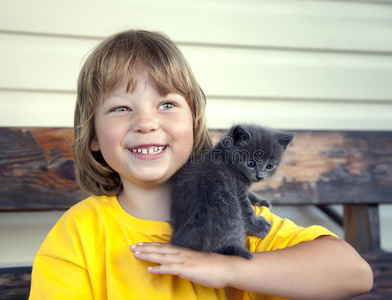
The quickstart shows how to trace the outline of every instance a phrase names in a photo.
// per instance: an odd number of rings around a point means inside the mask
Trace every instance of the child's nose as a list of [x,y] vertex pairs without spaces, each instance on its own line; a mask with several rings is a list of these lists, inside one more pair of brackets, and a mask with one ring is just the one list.
[[157,130],[158,128],[158,124],[157,120],[153,115],[153,114],[146,112],[140,112],[133,121],[132,127],[133,131],[141,133],[146,133]]

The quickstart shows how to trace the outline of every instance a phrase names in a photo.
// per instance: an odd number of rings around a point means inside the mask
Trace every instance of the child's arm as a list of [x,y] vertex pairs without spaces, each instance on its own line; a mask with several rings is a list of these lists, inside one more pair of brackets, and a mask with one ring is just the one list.
[[349,244],[337,238],[324,236],[309,242],[305,242],[285,249],[256,253],[251,261],[235,256],[226,256],[213,253],[202,253],[174,247],[167,244],[146,244],[131,246],[131,250],[138,259],[161,264],[149,269],[150,273],[175,275],[212,288],[220,288],[229,286],[257,293],[278,296],[293,299],[297,298],[306,299],[330,299],[349,298],[366,292],[371,289],[373,280],[372,272],[369,266]]
[[68,261],[60,257],[50,256],[45,256],[37,255],[35,258],[33,267],[30,293],[29,300],[52,299],[75,299],[92,300],[94,297],[90,278],[87,270],[77,265],[71,261]]

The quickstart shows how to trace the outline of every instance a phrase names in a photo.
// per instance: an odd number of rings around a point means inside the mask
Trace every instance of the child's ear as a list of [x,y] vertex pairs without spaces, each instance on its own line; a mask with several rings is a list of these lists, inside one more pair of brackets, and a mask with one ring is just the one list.
[[100,148],[98,140],[96,136],[94,136],[91,141],[90,148],[91,151],[96,152],[100,151]]

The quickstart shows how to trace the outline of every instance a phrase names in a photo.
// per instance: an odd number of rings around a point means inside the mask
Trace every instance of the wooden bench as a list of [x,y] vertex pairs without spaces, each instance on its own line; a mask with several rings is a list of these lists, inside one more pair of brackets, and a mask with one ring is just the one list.
[[[381,250],[380,239],[379,204],[392,204],[392,132],[297,131],[296,131],[296,137],[293,144],[288,148],[284,162],[275,177],[268,182],[255,185],[254,189],[264,198],[271,201],[274,206],[283,205],[315,205],[344,227],[345,239],[352,244],[371,265],[374,271],[374,287],[370,293],[358,299],[369,299],[392,298],[392,254]],[[87,196],[76,184],[73,172],[72,145],[73,131],[69,128],[0,128],[0,184],[2,188],[0,195],[0,211],[29,211],[64,210]],[[31,267],[0,268],[0,291],[1,299],[26,299],[29,292]],[[332,203],[344,205],[344,213],[342,217],[329,207]],[[224,131],[212,131],[215,141],[224,134]]]

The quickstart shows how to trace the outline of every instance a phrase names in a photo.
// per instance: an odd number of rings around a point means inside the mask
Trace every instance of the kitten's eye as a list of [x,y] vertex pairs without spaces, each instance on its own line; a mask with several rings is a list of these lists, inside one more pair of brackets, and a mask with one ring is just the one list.
[[247,162],[247,166],[251,168],[255,167],[256,163],[252,160],[251,160]]
[[270,170],[274,168],[275,166],[275,164],[271,162],[267,164],[266,168]]

